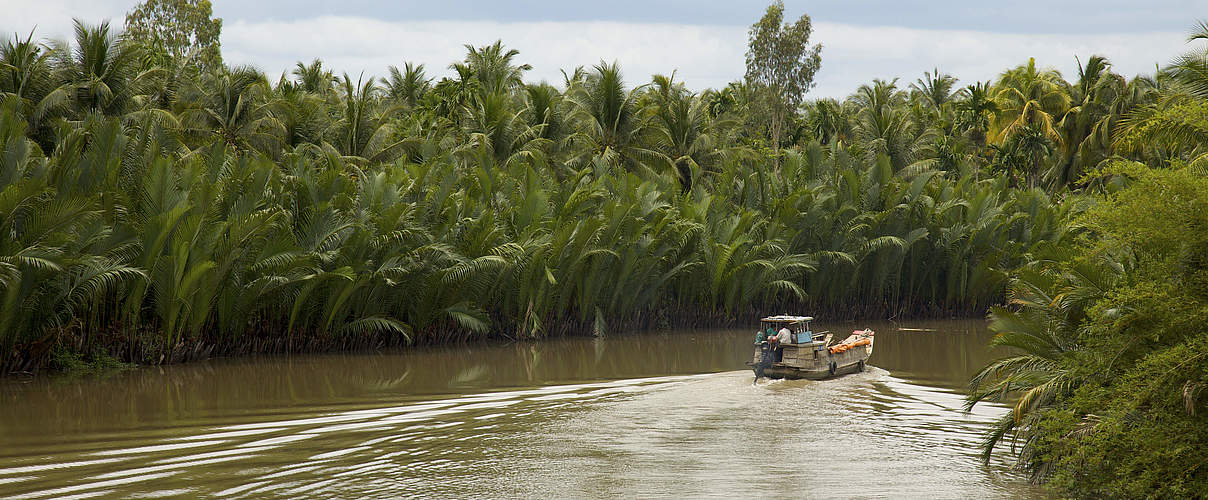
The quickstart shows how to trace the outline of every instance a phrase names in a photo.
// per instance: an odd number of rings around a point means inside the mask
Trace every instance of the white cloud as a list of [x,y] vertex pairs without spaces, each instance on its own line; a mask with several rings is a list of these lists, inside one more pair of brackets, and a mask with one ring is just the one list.
[[124,13],[131,3],[127,0],[104,0],[70,1],[42,0],[43,1],[0,0],[0,12],[4,13],[0,21],[0,34],[9,37],[17,33],[24,39],[36,26],[35,39],[46,38],[57,38],[64,39],[72,34],[73,18],[78,18],[89,24],[96,24],[108,18],[115,30],[120,31],[124,23]]
[[[319,58],[338,72],[383,76],[388,66],[410,61],[425,63],[430,75],[447,75],[449,64],[465,57],[464,44],[484,45],[498,39],[521,52],[518,60],[534,66],[527,79],[561,83],[561,71],[617,59],[630,85],[648,82],[651,74],[677,72],[677,78],[693,88],[718,87],[743,76],[746,27],[660,23],[594,22],[385,21],[363,17],[318,17],[289,21],[227,19],[222,34],[224,56],[229,63],[256,65],[274,77],[303,61]],[[1155,63],[1165,63],[1186,48],[1184,34],[1175,32],[1111,34],[1018,34],[864,26],[816,22],[813,40],[824,44],[823,63],[813,96],[843,97],[874,78],[901,77],[903,87],[934,67],[961,78],[963,83],[991,79],[1004,69],[1035,57],[1040,65],[1055,67],[1072,79],[1075,71],[1074,56],[1105,55],[1115,64],[1115,70],[1128,76],[1153,70]],[[109,16],[120,26],[128,2],[109,0],[93,2],[0,2],[0,33],[26,33],[37,24],[38,36],[69,37],[72,15],[92,22]]]
[[[228,62],[252,63],[273,74],[291,68],[296,61],[319,57],[335,70],[382,75],[388,65],[400,65],[405,60],[425,63],[430,74],[447,75],[447,65],[464,57],[463,44],[483,45],[502,38],[506,46],[520,50],[519,60],[533,65],[529,79],[561,82],[561,70],[618,59],[630,85],[648,82],[651,74],[677,71],[677,78],[694,88],[717,87],[744,75],[745,27],[603,22],[557,22],[511,23],[446,21],[388,22],[352,17],[323,17],[289,22],[231,23],[224,29],[224,49]],[[991,79],[1005,69],[1035,57],[1041,66],[1055,67],[1072,79],[1076,71],[1075,56],[1104,55],[1114,62],[1116,71],[1126,75],[1152,72],[1155,63],[1165,63],[1185,48],[1183,33],[1146,33],[1090,35],[1012,34],[817,23],[813,39],[824,44],[823,63],[813,95],[843,97],[874,78],[901,77],[904,86],[935,66],[968,82]]]
[[560,70],[618,60],[630,84],[647,82],[651,74],[677,71],[677,78],[698,86],[723,84],[742,73],[745,30],[731,27],[603,22],[549,22],[515,23],[439,21],[393,23],[352,17],[321,17],[291,22],[236,22],[225,25],[223,35],[224,56],[228,62],[254,64],[273,74],[293,67],[294,63],[319,57],[330,67],[356,75],[361,71],[381,75],[388,65],[400,66],[404,60],[424,63],[432,74],[445,75],[449,64],[465,57],[464,44],[484,45],[501,38],[507,47],[519,50],[518,60],[533,65],[529,79],[562,82]]
[[934,68],[961,78],[963,84],[993,79],[1005,69],[1027,62],[1028,57],[1035,57],[1039,66],[1059,69],[1068,80],[1076,78],[1076,56],[1085,61],[1089,55],[1104,55],[1113,63],[1115,71],[1127,76],[1153,72],[1156,63],[1164,64],[1186,49],[1185,34],[1161,32],[1152,33],[1059,35],[1055,34],[1013,34],[950,30],[925,30],[891,27],[872,27],[819,23],[814,38],[823,42],[823,66],[818,76],[817,95],[842,97],[850,93],[858,86],[875,78],[888,79],[901,76],[903,86]]

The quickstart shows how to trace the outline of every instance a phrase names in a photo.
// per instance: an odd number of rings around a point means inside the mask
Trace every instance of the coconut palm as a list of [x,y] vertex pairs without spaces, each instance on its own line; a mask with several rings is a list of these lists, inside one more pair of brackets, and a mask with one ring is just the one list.
[[823,145],[828,145],[834,143],[850,143],[855,134],[852,117],[852,111],[853,107],[830,98],[816,100],[807,104],[805,120],[807,131]]
[[637,101],[644,87],[640,87],[626,91],[620,70],[616,63],[606,64],[602,62],[594,67],[594,73],[589,74],[582,83],[567,91],[573,107],[571,118],[577,122],[580,131],[567,138],[574,152],[567,162],[573,166],[584,166],[596,160],[612,166],[622,166],[630,170],[649,170],[648,162],[657,161],[657,155],[640,144],[639,139],[645,125],[643,118],[638,112]]
[[945,105],[952,101],[955,96],[953,89],[958,79],[950,75],[939,73],[938,68],[924,73],[924,77],[920,78],[910,85],[912,91],[918,94],[935,112],[939,113]]
[[1075,181],[1087,170],[1110,156],[1110,142],[1102,132],[1096,133],[1096,126],[1109,117],[1114,103],[1121,101],[1120,95],[1126,91],[1125,79],[1109,71],[1111,63],[1103,57],[1091,56],[1084,65],[1079,61],[1079,79],[1071,89],[1071,106],[1058,123],[1062,136],[1060,143],[1064,146],[1062,161],[1056,162],[1046,175],[1052,187],[1060,187]]
[[64,102],[65,92],[56,92],[57,84],[54,73],[53,62],[54,52],[32,41],[33,36],[32,32],[23,40],[15,35],[13,40],[4,42],[0,47],[0,95],[5,99],[15,99],[18,103],[17,110],[28,123],[27,132],[42,145],[51,146],[53,138],[47,126],[53,118],[62,114],[65,110]]
[[916,160],[918,149],[927,141],[927,130],[922,127],[902,108],[905,98],[902,92],[897,91],[896,79],[891,81],[875,80],[873,85],[862,85],[850,99],[859,110],[856,115],[856,129],[866,146],[866,157],[870,162],[880,155],[887,156],[895,171],[900,170]]
[[383,78],[382,83],[385,87],[385,92],[389,99],[397,103],[404,105],[409,109],[415,108],[431,86],[431,79],[426,76],[423,64],[415,64],[411,62],[406,62],[402,72],[395,66],[388,67],[389,79]]
[[516,49],[504,49],[500,39],[493,44],[477,48],[469,44],[465,45],[467,53],[463,63],[453,65],[454,68],[465,68],[482,86],[484,91],[488,93],[495,93],[509,91],[523,85],[523,73],[531,69],[531,65],[525,64],[517,65],[513,64],[513,59],[520,54]]
[[989,132],[994,118],[999,112],[998,102],[993,99],[992,86],[987,82],[977,82],[962,89],[959,93],[960,98],[956,103],[956,120],[957,128],[965,134],[979,151],[986,146]]
[[273,112],[275,105],[270,87],[264,75],[252,67],[241,66],[228,69],[222,69],[202,76],[201,80],[183,91],[177,105],[177,111],[186,133],[201,140],[215,137],[236,148],[272,153],[279,148],[286,129]]
[[74,40],[72,44],[57,42],[55,48],[58,79],[65,83],[55,91],[55,99],[60,99],[70,104],[78,116],[85,113],[99,113],[108,116],[119,116],[128,110],[133,98],[138,92],[138,58],[135,50],[111,31],[107,20],[95,26],[86,24],[77,19],[74,23]]
[[323,64],[320,59],[316,58],[308,65],[304,64],[300,61],[296,63],[295,68],[292,72],[302,90],[322,96],[326,96],[332,92],[335,85],[338,81],[331,71],[323,69]]
[[731,122],[723,118],[710,119],[705,95],[692,95],[680,84],[674,83],[674,72],[671,76],[655,75],[649,92],[646,96],[651,102],[644,107],[650,115],[651,131],[655,134],[654,149],[661,153],[665,160],[678,176],[683,192],[692,190],[693,180],[704,170],[716,170],[716,166],[731,153],[728,149],[717,146],[726,142],[724,135]]
[[357,82],[353,83],[348,74],[344,74],[340,82],[343,108],[339,119],[332,123],[327,133],[336,149],[342,156],[362,162],[379,163],[392,161],[402,156],[409,141],[396,135],[395,129],[390,122],[391,109],[381,109],[376,79],[359,77]]
[[1067,84],[1056,70],[1038,70],[1034,58],[1026,64],[1003,72],[995,84],[996,92],[995,96],[1000,111],[996,122],[997,132],[994,137],[1000,142],[1020,130],[1027,128],[1038,131],[1055,142],[1059,142],[1061,137],[1056,128],[1057,121],[1069,109],[1070,101]]

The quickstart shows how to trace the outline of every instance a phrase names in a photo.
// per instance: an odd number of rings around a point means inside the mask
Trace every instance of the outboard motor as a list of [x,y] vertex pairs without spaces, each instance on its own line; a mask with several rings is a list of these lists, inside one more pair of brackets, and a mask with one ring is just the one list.
[[760,360],[754,367],[755,381],[762,377],[765,369],[773,364],[776,356],[775,349],[771,347],[771,344],[766,342],[761,345],[761,355]]

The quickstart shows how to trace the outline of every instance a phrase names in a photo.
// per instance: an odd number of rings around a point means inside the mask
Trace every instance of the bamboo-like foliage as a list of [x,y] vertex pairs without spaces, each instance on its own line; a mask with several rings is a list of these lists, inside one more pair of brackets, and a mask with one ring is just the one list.
[[[568,74],[563,86],[524,83],[520,54],[500,44],[470,48],[452,77],[431,84],[422,67],[408,63],[385,78],[334,76],[316,59],[273,84],[256,69],[239,67],[169,75],[139,59],[107,27],[79,24],[74,42],[44,45],[20,37],[0,47],[0,141],[5,145],[0,160],[0,292],[3,296],[4,371],[41,364],[49,346],[107,349],[147,363],[180,359],[201,348],[229,351],[554,335],[662,325],[726,322],[771,309],[821,309],[844,315],[976,314],[1003,302],[1011,272],[1067,236],[1066,220],[1083,206],[1066,186],[1098,163],[1117,157],[1115,129],[1144,119],[1136,110],[1182,92],[1162,93],[1167,77],[1124,81],[1100,58],[1089,59],[1076,86],[1030,64],[1004,72],[1000,81],[954,91],[956,80],[935,70],[906,91],[892,81],[874,81],[846,99],[807,102],[781,154],[770,151],[744,84],[694,93],[669,75],[629,88],[615,62]],[[1127,149],[1137,159],[1170,158],[1167,150]],[[1054,165],[1043,185],[1033,164]]]

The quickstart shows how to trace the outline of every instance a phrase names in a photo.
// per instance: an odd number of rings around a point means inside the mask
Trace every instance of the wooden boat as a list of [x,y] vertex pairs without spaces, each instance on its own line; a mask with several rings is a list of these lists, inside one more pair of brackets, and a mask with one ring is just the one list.
[[763,335],[757,335],[752,361],[746,363],[754,370],[756,379],[761,377],[791,379],[807,379],[820,380],[844,374],[863,371],[873,349],[874,331],[866,329],[854,331],[841,341],[833,342],[830,332],[813,332],[810,327],[813,317],[781,315],[761,319],[760,332],[767,332],[769,327],[774,334],[783,329],[789,329],[791,342],[785,343],[762,339]]

